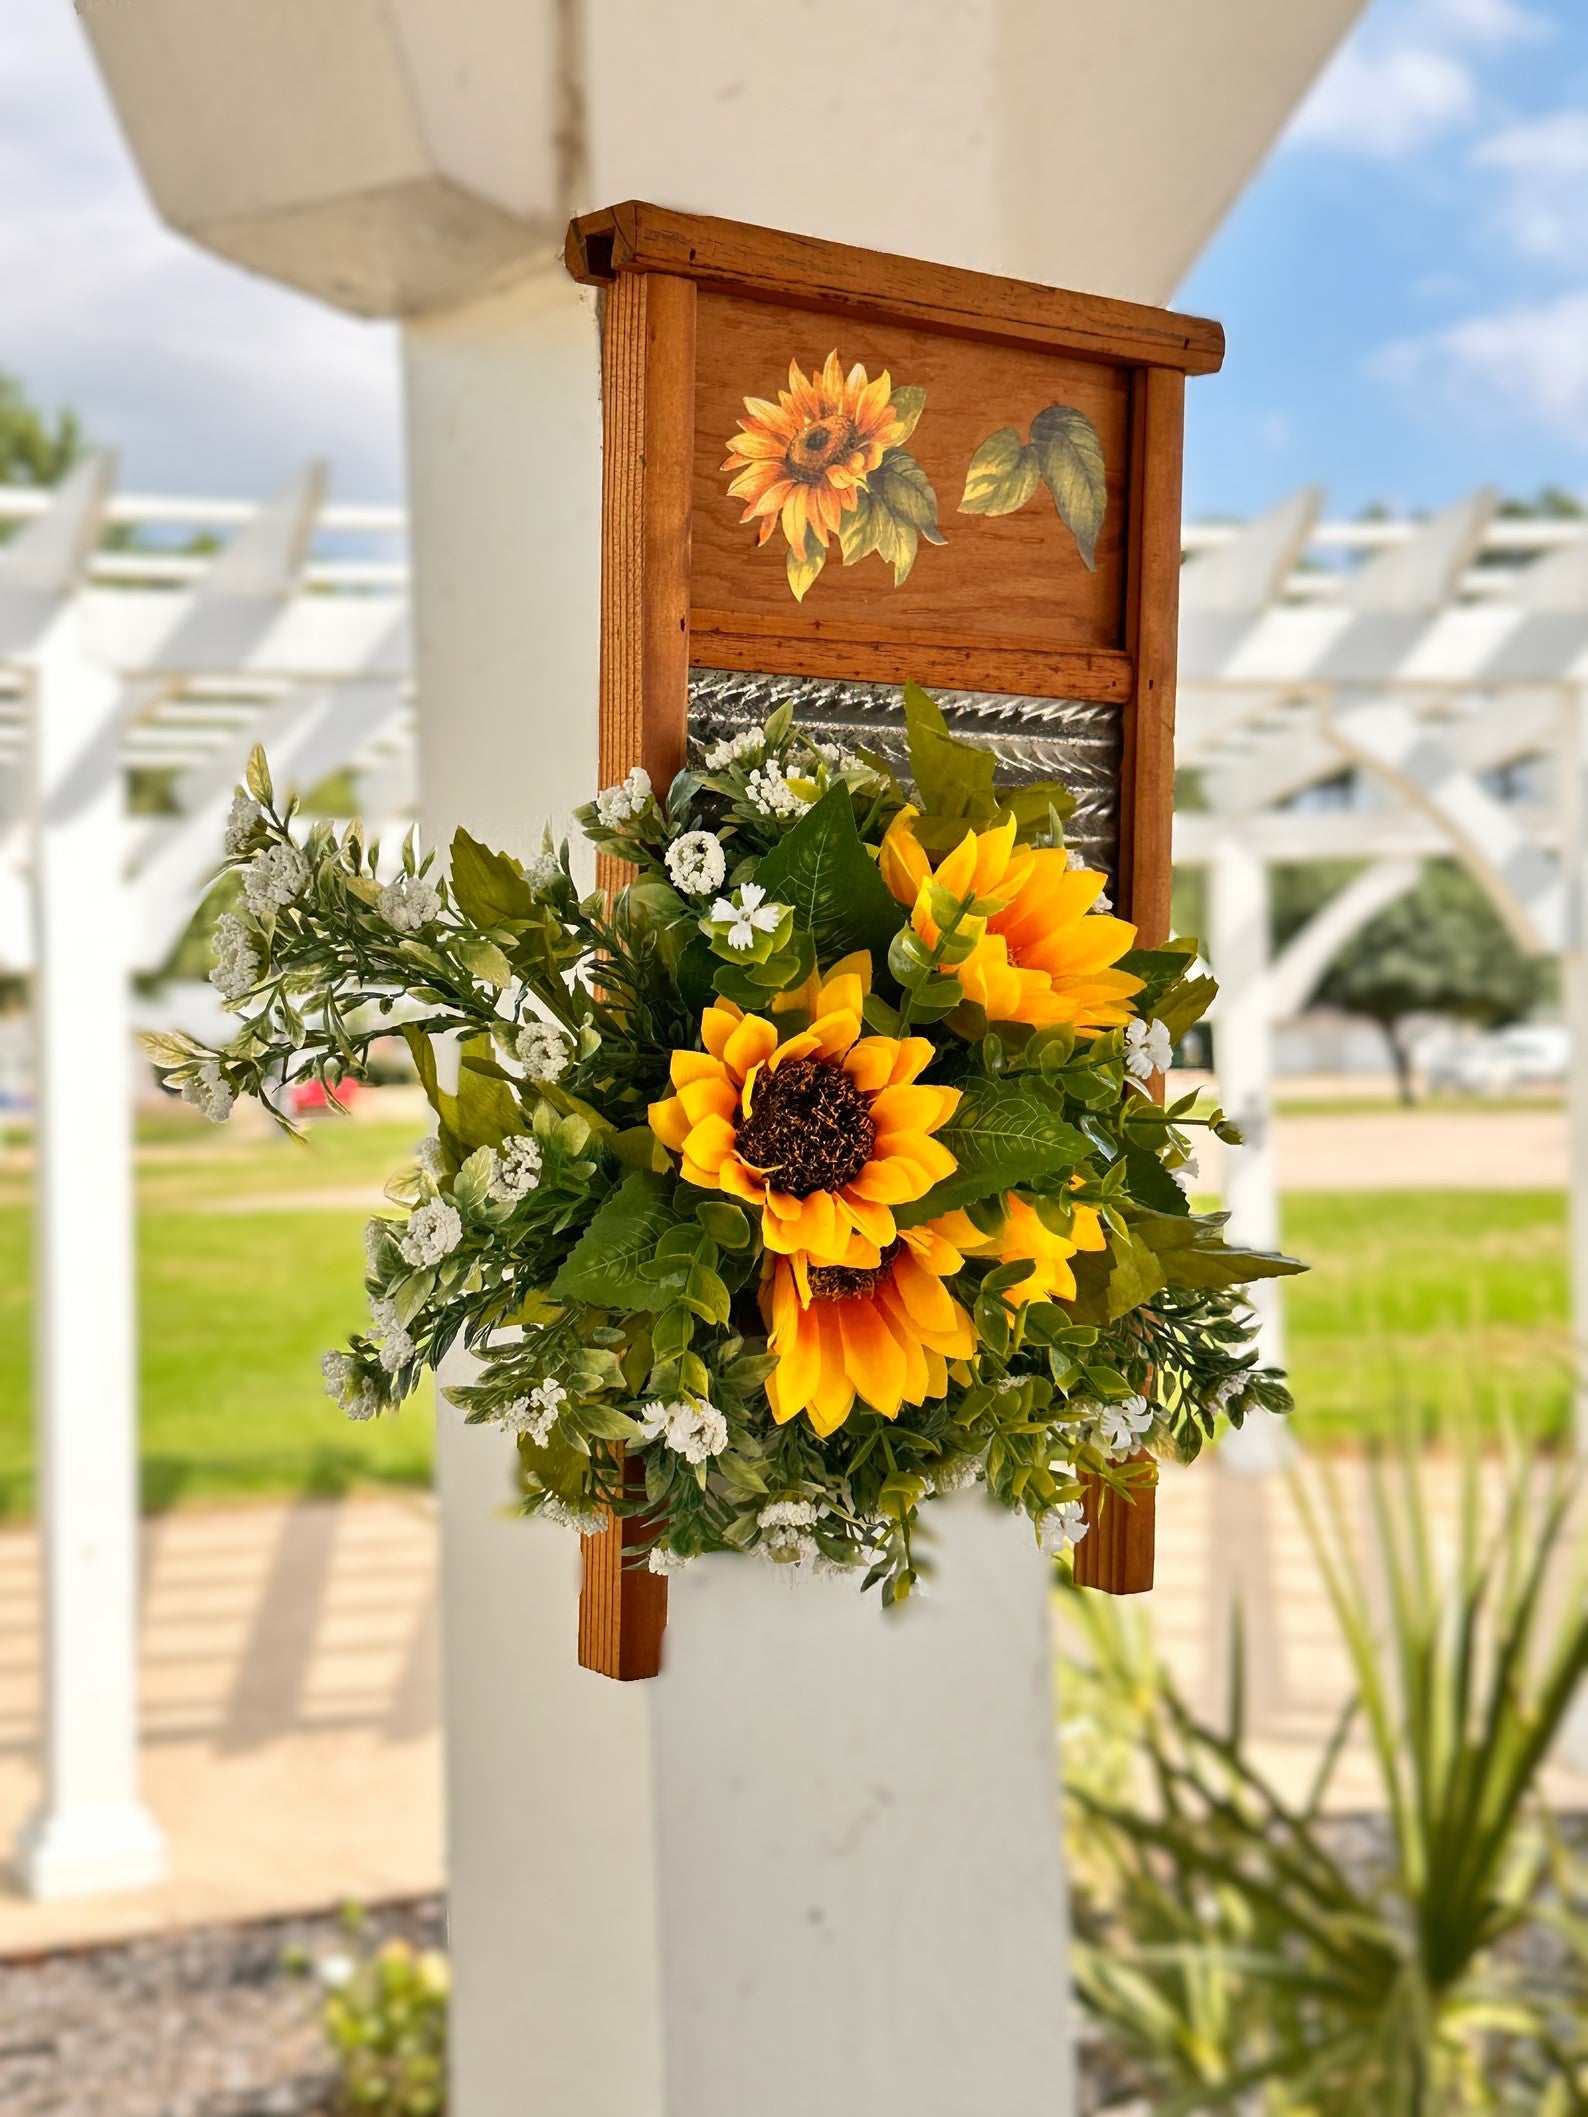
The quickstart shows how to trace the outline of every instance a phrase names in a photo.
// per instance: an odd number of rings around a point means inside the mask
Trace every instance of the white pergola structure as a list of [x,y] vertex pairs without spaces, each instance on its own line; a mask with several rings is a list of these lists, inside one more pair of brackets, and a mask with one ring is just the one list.
[[[1584,986],[1584,699],[1588,694],[1588,542],[1579,523],[1495,519],[1495,494],[1481,491],[1422,524],[1319,525],[1320,494],[1304,491],[1241,530],[1189,530],[1182,590],[1179,764],[1196,772],[1202,805],[1176,816],[1175,858],[1209,872],[1209,952],[1222,986],[1214,1027],[1221,1093],[1248,1140],[1225,1179],[1234,1232],[1266,1247],[1278,1239],[1278,1202],[1269,1134],[1272,1024],[1297,1013],[1346,939],[1413,884],[1428,857],[1453,855],[1468,864],[1525,950],[1559,955],[1572,1034],[1570,1190],[1578,1432],[1588,1439],[1583,1330],[1588,1322],[1588,1017]],[[1269,953],[1268,870],[1273,862],[1361,862],[1356,878],[1273,960]],[[1261,1290],[1265,1350],[1283,1359],[1282,1298],[1276,1281]],[[1240,1436],[1235,1453],[1257,1468],[1273,1461],[1275,1438],[1266,1429]],[[1544,800],[1518,799],[1506,769],[1534,759]],[[1353,547],[1357,564],[1297,566],[1309,549],[1322,561]]]

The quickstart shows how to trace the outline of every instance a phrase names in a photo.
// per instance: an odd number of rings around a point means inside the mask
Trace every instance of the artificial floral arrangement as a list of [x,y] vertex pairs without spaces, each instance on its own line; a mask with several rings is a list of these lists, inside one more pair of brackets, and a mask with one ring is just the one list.
[[[635,1561],[663,1574],[716,1550],[848,1570],[892,1603],[918,1582],[920,1511],[936,1497],[978,1480],[1056,1555],[1083,1535],[1082,1473],[1117,1491],[1154,1476],[1153,1455],[1193,1459],[1220,1420],[1291,1408],[1282,1377],[1258,1366],[1242,1284],[1301,1266],[1227,1244],[1220,1216],[1190,1210],[1191,1127],[1239,1141],[1219,1111],[1187,1095],[1163,1107],[1152,1089],[1214,993],[1189,941],[1144,951],[1062,833],[1073,802],[1057,782],[1000,788],[992,752],[955,738],[931,698],[905,691],[911,790],[879,758],[806,738],[789,708],[700,752],[663,793],[638,769],[577,813],[586,838],[633,873],[614,895],[580,889],[565,843],[524,864],[457,832],[446,879],[408,836],[399,871],[384,880],[359,824],[296,831],[256,750],[226,829],[242,907],[218,921],[214,981],[242,1026],[221,1050],[179,1035],[148,1039],[169,1086],[219,1122],[248,1093],[291,1129],[279,1099],[289,1083],[359,1078],[374,1038],[401,1027],[438,1122],[366,1234],[371,1327],[324,1361],[328,1389],[357,1420],[394,1408],[460,1344],[479,1365],[448,1397],[518,1436],[525,1512],[592,1534],[614,1514],[646,1518]],[[443,1086],[440,1041],[456,1044],[456,1087]]]

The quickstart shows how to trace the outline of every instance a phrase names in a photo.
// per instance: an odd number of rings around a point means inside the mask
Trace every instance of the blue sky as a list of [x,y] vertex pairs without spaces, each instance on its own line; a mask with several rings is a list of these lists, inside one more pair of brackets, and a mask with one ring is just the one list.
[[[1485,480],[1525,495],[1548,481],[1588,492],[1588,0],[1375,0],[1180,293],[1181,304],[1222,318],[1232,348],[1225,374],[1192,385],[1186,498],[1191,513],[1252,513],[1305,481],[1325,482],[1333,510],[1432,508]],[[390,325],[358,323],[210,259],[164,230],[151,210],[66,0],[0,0],[0,285],[0,367],[19,373],[44,401],[77,404],[94,436],[119,448],[128,486],[251,495],[280,485],[309,454],[329,455],[343,497],[397,498],[402,478],[396,340]]]
[[1375,0],[1176,299],[1225,322],[1231,351],[1223,374],[1190,386],[1187,512],[1247,515],[1304,482],[1324,482],[1332,510],[1349,514],[1376,500],[1399,510],[1434,507],[1485,481],[1524,495],[1549,482],[1588,491],[1588,7],[1580,0]]

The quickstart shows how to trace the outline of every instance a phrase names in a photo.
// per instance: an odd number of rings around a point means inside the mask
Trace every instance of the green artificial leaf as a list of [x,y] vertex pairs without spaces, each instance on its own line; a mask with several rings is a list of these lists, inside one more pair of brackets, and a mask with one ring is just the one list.
[[451,888],[454,901],[463,916],[477,926],[489,928],[535,916],[535,900],[519,864],[507,855],[491,850],[460,828],[455,832],[451,849]]
[[557,1274],[550,1290],[554,1298],[620,1310],[663,1310],[673,1298],[665,1286],[642,1275],[639,1266],[653,1258],[661,1239],[680,1223],[671,1203],[671,1185],[655,1174],[636,1171],[604,1201]]
[[505,954],[494,942],[479,938],[460,937],[455,944],[457,954],[471,975],[499,991],[511,982],[513,973]]
[[248,792],[267,809],[273,805],[273,788],[266,753],[262,745],[255,744],[250,752],[245,769],[245,780]]
[[[924,814],[935,818],[990,817],[997,812],[996,759],[991,751],[953,736],[937,703],[917,684],[906,683],[903,698],[911,770]],[[919,822],[915,834],[922,837]]]
[[1155,1002],[1152,1009],[1153,1016],[1165,1026],[1174,1042],[1178,1043],[1188,1030],[1205,1015],[1218,991],[1217,982],[1210,976],[1201,975],[1180,980]]
[[820,962],[826,966],[853,950],[864,949],[883,959],[903,916],[857,833],[850,790],[840,782],[809,810],[759,863],[755,878],[772,900],[792,905],[801,924],[811,934]]
[[1298,1274],[1308,1269],[1304,1263],[1281,1254],[1238,1247],[1226,1243],[1221,1232],[1229,1217],[1225,1213],[1177,1216],[1150,1212],[1131,1215],[1131,1231],[1157,1254],[1167,1284],[1201,1290],[1214,1290],[1244,1285],[1254,1280]]
[[1042,480],[1036,449],[1022,442],[1018,430],[1011,425],[994,434],[976,450],[969,467],[959,512],[972,515],[997,516],[1015,512],[1027,503]]
[[516,1093],[490,1057],[489,1039],[472,1037],[462,1046],[457,1097],[446,1099],[453,1105],[447,1116],[448,1126],[470,1152],[481,1146],[500,1147],[504,1139],[524,1131],[524,1114]]
[[1159,1214],[1183,1218],[1189,1213],[1189,1204],[1185,1193],[1155,1154],[1146,1148],[1132,1147],[1126,1153],[1126,1179],[1130,1196],[1141,1205]]
[[616,1159],[626,1167],[664,1174],[671,1165],[668,1152],[646,1123],[616,1133],[608,1142]]
[[895,1209],[898,1224],[912,1226],[970,1201],[1075,1167],[1093,1151],[1083,1134],[1062,1120],[1057,1102],[1031,1081],[1015,1079],[974,1080],[964,1090],[954,1116],[935,1136],[955,1157],[959,1167],[918,1201]]
[[1106,511],[1106,470],[1101,440],[1091,420],[1075,407],[1056,405],[1045,408],[1031,422],[1031,441],[1043,478],[1051,492],[1060,517],[1074,534],[1081,557],[1088,568],[1095,571],[1095,549]]
[[926,391],[923,387],[906,385],[893,388],[890,401],[890,410],[895,420],[901,424],[902,430],[895,445],[899,445],[910,438],[923,412],[926,400]]
[[791,545],[787,551],[786,566],[788,581],[796,600],[801,601],[822,570],[826,559],[826,549],[807,526],[803,553],[797,553]]

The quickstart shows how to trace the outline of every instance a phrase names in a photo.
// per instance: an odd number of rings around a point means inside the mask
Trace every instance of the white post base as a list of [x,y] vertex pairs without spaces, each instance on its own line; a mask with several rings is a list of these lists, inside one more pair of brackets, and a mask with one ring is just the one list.
[[24,1827],[15,1856],[19,1877],[28,1895],[41,1900],[114,1894],[157,1886],[168,1877],[166,1840],[150,1813],[137,1802],[119,1802],[42,1811]]

